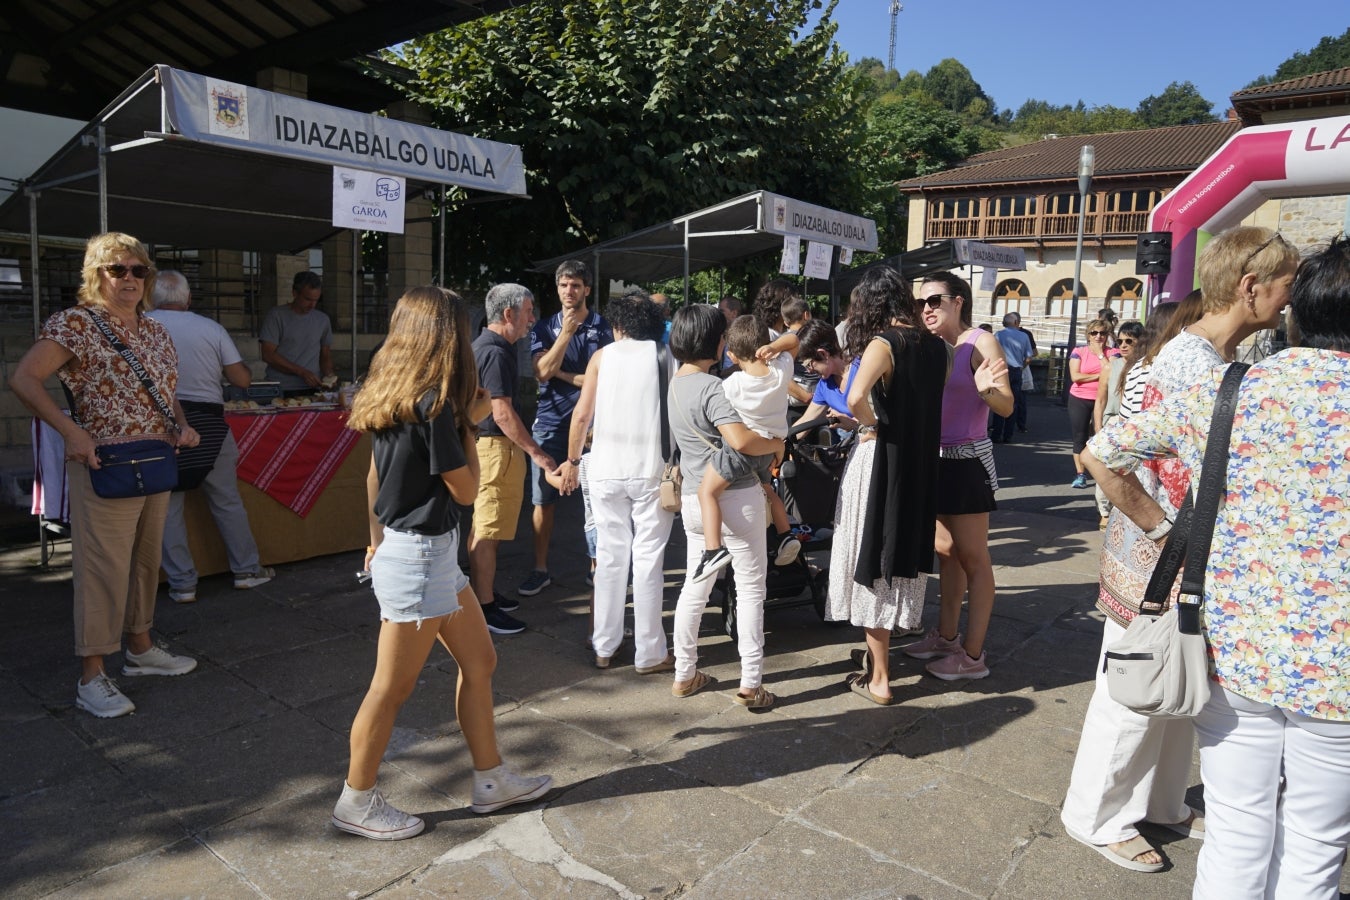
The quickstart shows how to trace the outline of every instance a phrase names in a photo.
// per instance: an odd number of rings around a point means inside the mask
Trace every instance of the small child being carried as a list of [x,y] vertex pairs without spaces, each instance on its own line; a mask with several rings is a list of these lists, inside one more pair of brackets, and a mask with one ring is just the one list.
[[[746,426],[763,437],[783,440],[788,434],[788,388],[793,376],[793,362],[799,341],[794,333],[785,333],[770,343],[768,328],[754,316],[740,316],[728,326],[726,352],[738,369],[722,382],[725,395]],[[698,490],[698,495],[706,548],[692,579],[695,583],[711,577],[732,560],[722,541],[722,518],[718,500],[729,485],[753,472],[757,476],[770,504],[772,521],[779,542],[772,554],[776,565],[785,566],[796,560],[802,546],[791,531],[786,509],[771,483],[772,455],[746,456],[724,445],[713,453]]]

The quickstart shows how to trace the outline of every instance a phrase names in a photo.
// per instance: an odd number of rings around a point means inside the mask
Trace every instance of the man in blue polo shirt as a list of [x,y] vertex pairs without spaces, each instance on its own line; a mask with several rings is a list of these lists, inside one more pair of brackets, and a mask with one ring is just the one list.
[[1011,442],[1016,422],[1025,430],[1026,414],[1026,401],[1022,385],[1023,370],[1034,353],[1030,339],[1020,328],[1020,316],[1013,311],[1004,315],[1001,329],[995,336],[1003,350],[1008,370],[1008,379],[1014,398],[1014,412],[1006,417],[992,416],[991,440],[996,443],[1006,443]]
[[[567,260],[556,269],[555,280],[562,309],[550,318],[537,322],[531,334],[531,353],[539,386],[537,412],[531,435],[543,452],[556,461],[566,460],[571,419],[591,356],[613,340],[612,328],[600,315],[588,309],[587,300],[592,290],[592,275],[583,261]],[[530,469],[532,490],[535,563],[534,570],[516,589],[521,596],[534,596],[551,583],[548,567],[548,553],[553,523],[554,504],[560,495],[544,478],[544,471],[532,459]]]

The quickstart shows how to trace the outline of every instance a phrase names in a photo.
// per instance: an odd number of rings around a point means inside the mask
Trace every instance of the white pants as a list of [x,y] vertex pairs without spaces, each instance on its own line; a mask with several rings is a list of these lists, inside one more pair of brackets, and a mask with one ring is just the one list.
[[[238,489],[236,471],[238,459],[238,449],[232,434],[227,432],[220,451],[211,470],[199,488],[205,494],[211,514],[222,539],[231,571],[236,575],[252,574],[260,570],[259,554]],[[198,577],[188,545],[184,516],[185,493],[173,492],[170,497],[162,545],[162,565],[167,575],[170,588],[174,590],[190,590],[196,588]]]
[[[737,615],[738,651],[741,662],[741,690],[754,690],[761,685],[764,641],[763,618],[767,571],[766,533],[767,521],[765,497],[761,487],[725,491],[721,496],[719,506],[722,514],[724,546],[731,555],[737,595]],[[682,513],[687,545],[686,578],[677,602],[674,630],[675,681],[687,681],[694,676],[698,655],[697,643],[701,619],[712,590],[714,578],[694,584],[692,577],[702,556],[704,543],[699,502],[696,494],[688,493],[682,497]]]
[[598,657],[611,657],[622,641],[629,566],[631,561],[633,580],[635,667],[654,666],[665,660],[669,652],[662,624],[662,607],[664,584],[664,554],[675,514],[660,507],[659,478],[590,480],[590,504],[596,526],[596,567],[594,583],[594,613],[593,650]]
[[1350,836],[1350,722],[1332,722],[1295,715],[1216,688],[1196,721],[1206,805],[1206,839],[1198,861],[1193,897],[1203,900],[1243,900],[1247,898],[1276,898],[1292,900],[1336,900]]
[[[1140,715],[1110,699],[1105,674],[1096,666],[1096,685],[1087,710],[1061,819],[1066,829],[1081,838],[1097,845],[1126,841],[1138,835],[1137,822],[1173,823],[1186,820],[1191,814],[1185,800],[1195,739],[1193,722],[1188,719],[1155,719]],[[1105,622],[1102,649],[1118,640],[1126,629],[1109,619]]]

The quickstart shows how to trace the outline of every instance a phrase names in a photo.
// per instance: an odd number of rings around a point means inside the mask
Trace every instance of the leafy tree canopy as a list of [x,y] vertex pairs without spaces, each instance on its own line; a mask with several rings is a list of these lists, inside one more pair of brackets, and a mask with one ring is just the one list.
[[757,189],[773,190],[811,202],[856,212],[863,182],[856,161],[865,136],[861,86],[834,42],[831,0],[813,29],[806,30],[808,16],[823,5],[821,0],[719,0],[695,5],[681,0],[557,0],[530,4],[407,43],[386,58],[408,69],[407,95],[431,108],[437,126],[522,146],[532,199],[459,206],[450,217],[455,282],[471,285],[515,274],[526,261],[559,254]]
[[1245,86],[1249,88],[1292,79],[1327,71],[1350,67],[1350,28],[1338,37],[1326,36],[1308,53],[1298,51],[1278,66],[1273,76],[1262,76]]
[[1215,122],[1216,118],[1212,112],[1213,104],[1201,96],[1195,85],[1191,81],[1170,83],[1161,95],[1151,95],[1140,102],[1137,113],[1146,127],[1157,127]]

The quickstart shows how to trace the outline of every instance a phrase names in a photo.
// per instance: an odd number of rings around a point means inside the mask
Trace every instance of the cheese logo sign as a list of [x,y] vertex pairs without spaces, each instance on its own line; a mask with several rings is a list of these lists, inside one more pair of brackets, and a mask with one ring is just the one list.
[[404,231],[404,206],[405,184],[402,178],[367,171],[334,167],[332,223],[337,227],[398,233]]

